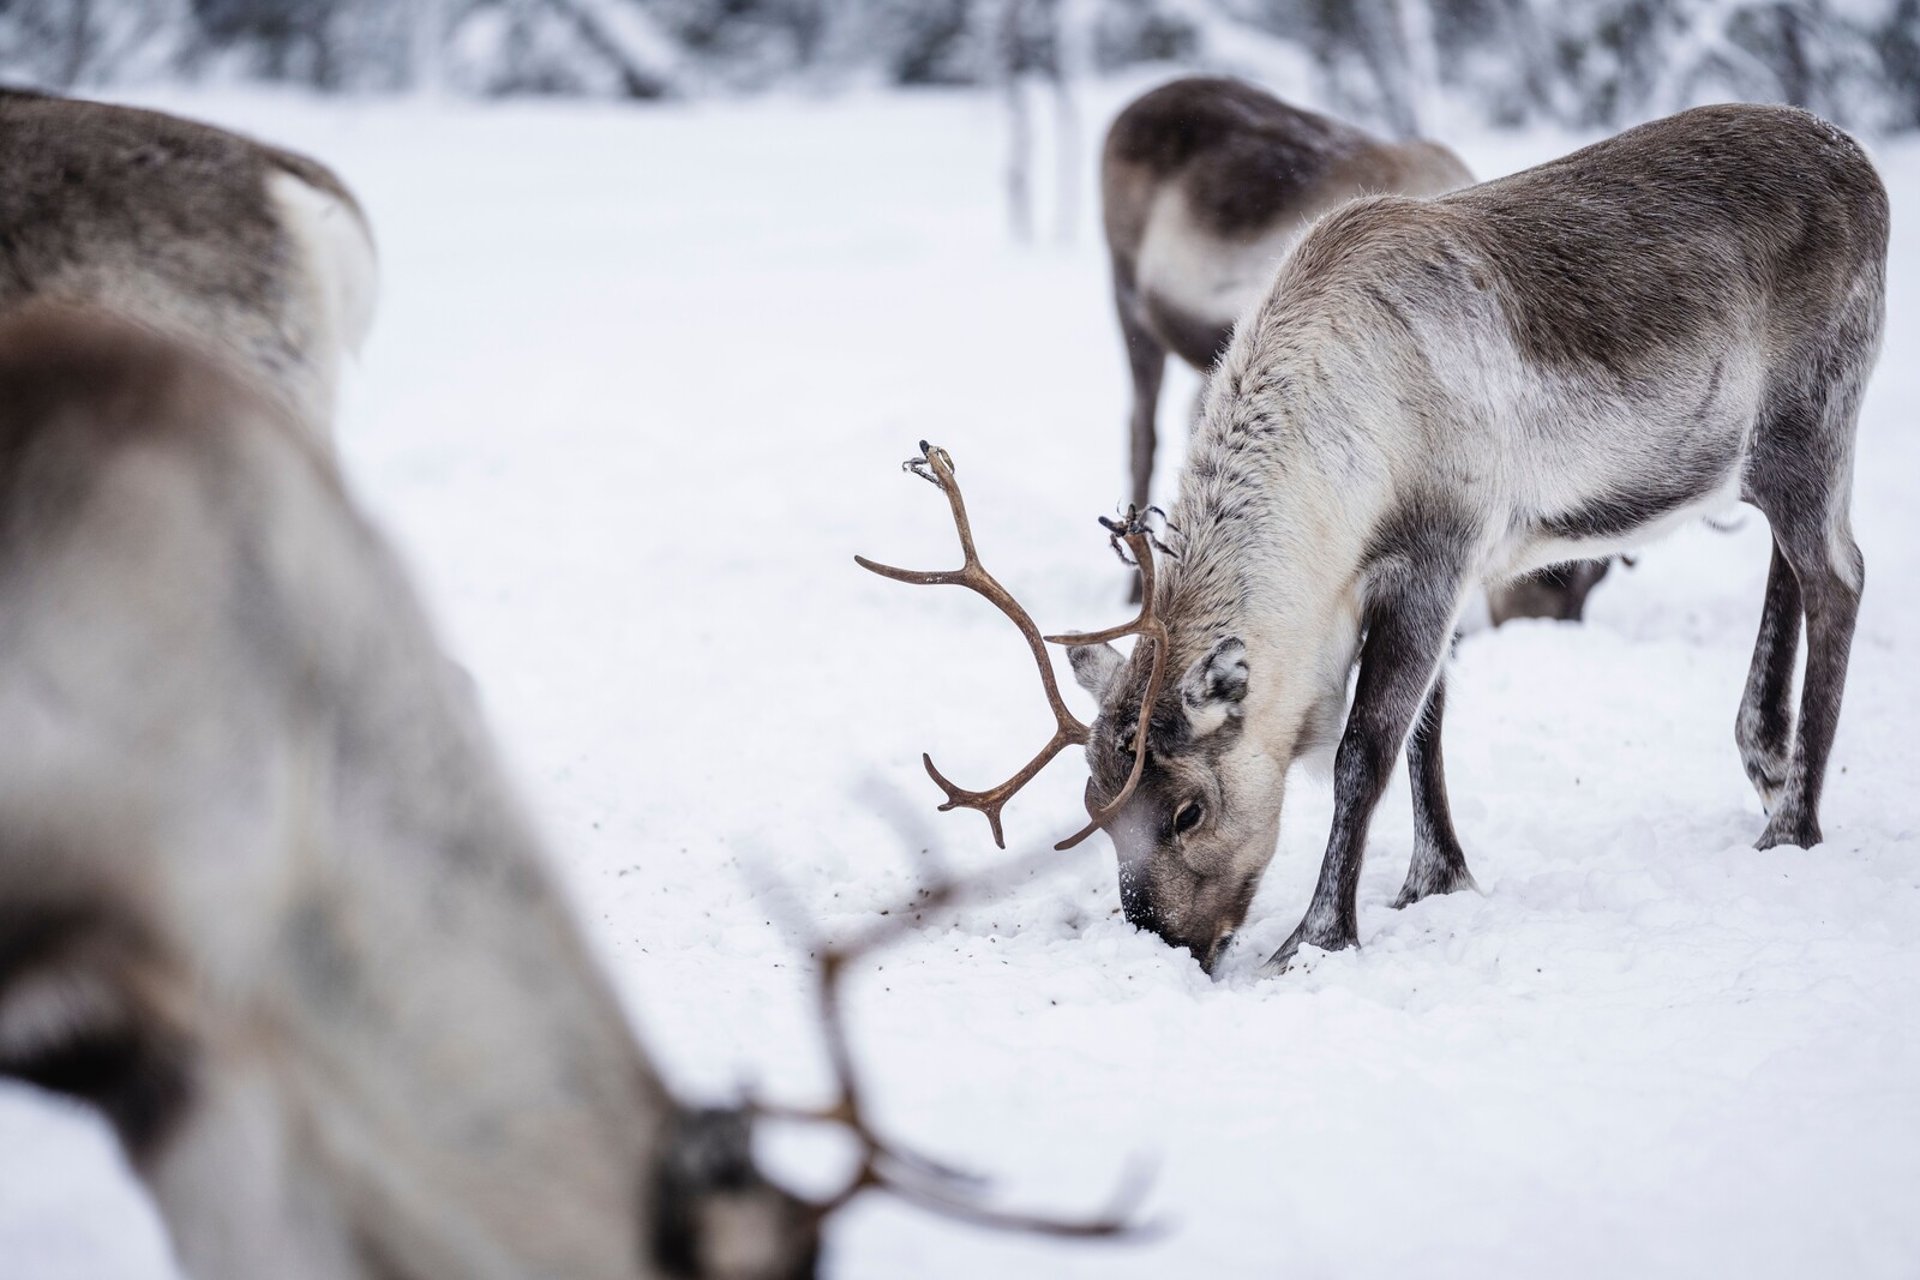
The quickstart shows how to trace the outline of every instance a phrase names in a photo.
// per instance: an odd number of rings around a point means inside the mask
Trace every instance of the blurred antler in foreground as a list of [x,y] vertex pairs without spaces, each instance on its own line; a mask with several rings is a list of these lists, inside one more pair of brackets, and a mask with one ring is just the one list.
[[824,1042],[835,1080],[836,1099],[822,1108],[795,1108],[749,1102],[749,1113],[769,1118],[836,1125],[852,1137],[861,1154],[855,1173],[842,1190],[814,1204],[815,1211],[824,1218],[867,1190],[882,1191],[949,1218],[991,1228],[1073,1238],[1136,1238],[1154,1229],[1132,1221],[1150,1181],[1138,1168],[1128,1171],[1103,1209],[1083,1217],[1066,1217],[1010,1211],[989,1205],[976,1193],[983,1180],[904,1148],[883,1136],[869,1114],[847,1027],[844,981],[850,968],[911,932],[928,911],[947,910],[969,899],[989,896],[1024,873],[1054,863],[1050,849],[1013,860],[987,879],[947,879],[921,890],[910,904],[902,904],[847,943],[818,944],[817,999]]

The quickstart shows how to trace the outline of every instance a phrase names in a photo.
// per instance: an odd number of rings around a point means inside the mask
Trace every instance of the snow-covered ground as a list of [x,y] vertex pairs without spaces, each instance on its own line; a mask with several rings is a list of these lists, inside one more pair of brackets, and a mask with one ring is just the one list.
[[[851,553],[934,567],[954,554],[939,495],[897,471],[921,436],[953,451],[988,561],[1053,631],[1120,618],[1124,580],[1093,522],[1120,493],[1124,376],[1091,209],[1071,245],[1009,243],[1000,196],[1002,117],[989,98],[930,96],[652,108],[523,105],[496,109],[221,96],[164,101],[325,157],[363,194],[381,237],[385,297],[342,427],[351,481],[410,555],[454,650],[473,671],[568,882],[651,1047],[683,1091],[718,1098],[745,1084],[800,1102],[825,1089],[802,944],[765,885],[776,876],[830,935],[904,899],[935,862],[980,869],[998,860],[977,815],[934,816],[920,749],[961,780],[1003,777],[1047,735],[1028,659],[1002,619],[969,595],[891,585],[857,571]],[[1363,946],[1271,981],[1252,974],[1304,909],[1331,808],[1324,779],[1297,780],[1279,854],[1220,982],[1119,918],[1110,853],[1099,838],[990,906],[971,907],[876,959],[854,985],[856,1039],[882,1114],[908,1142],[995,1176],[1008,1203],[1067,1211],[1093,1206],[1135,1156],[1153,1163],[1153,1241],[1082,1246],[961,1229],[883,1200],[861,1201],[831,1228],[833,1276],[1912,1276],[1920,1272],[1920,826],[1912,726],[1919,721],[1920,393],[1920,145],[1881,148],[1896,219],[1888,349],[1866,407],[1855,513],[1870,578],[1817,851],[1750,849],[1763,823],[1731,738],[1767,566],[1765,523],[1682,533],[1600,588],[1585,626],[1522,624],[1467,639],[1453,668],[1446,745],[1457,819],[1482,891],[1390,910],[1412,838],[1404,783],[1383,804],[1360,897]],[[41,1095],[0,1087],[0,1272],[13,1280],[171,1277],[163,1236],[97,1123]],[[1066,760],[1012,806],[1010,838],[1035,845],[1078,824],[1080,765]],[[1460,150],[1489,177],[1565,150],[1567,138],[1468,138]],[[798,1180],[827,1178],[833,1154],[789,1140],[771,1153]],[[1178,379],[1164,406],[1176,447],[1192,380]]]

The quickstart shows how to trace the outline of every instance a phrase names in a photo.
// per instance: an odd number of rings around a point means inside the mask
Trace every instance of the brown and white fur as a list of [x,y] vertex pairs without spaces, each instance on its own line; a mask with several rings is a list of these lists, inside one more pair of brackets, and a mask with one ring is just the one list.
[[[1465,164],[1447,147],[1427,140],[1390,143],[1340,121],[1293,106],[1248,83],[1230,78],[1189,77],[1158,86],[1126,106],[1109,129],[1102,157],[1102,200],[1115,303],[1132,381],[1129,457],[1133,504],[1146,509],[1157,446],[1157,411],[1168,352],[1205,375],[1225,351],[1236,321],[1260,300],[1285,254],[1316,219],[1351,199],[1373,194],[1431,195],[1460,188],[1474,181]],[[1490,593],[1489,614],[1496,625],[1516,616],[1579,620],[1588,594],[1608,571],[1605,561],[1556,566]]]
[[318,440],[330,439],[341,357],[358,350],[372,319],[378,271],[369,226],[355,198],[329,169],[309,159],[196,122],[148,111],[20,91],[0,89],[0,312],[37,298],[91,306],[205,347],[278,397]]
[[1156,445],[1156,410],[1168,352],[1205,374],[1226,349],[1237,320],[1260,300],[1284,255],[1316,218],[1358,196],[1385,193],[1424,195],[1453,190],[1474,181],[1464,164],[1446,147],[1430,141],[1388,142],[1332,118],[1299,109],[1241,80],[1191,76],[1157,87],[1124,107],[1108,130],[1101,161],[1102,210],[1117,312],[1133,381],[1130,458],[1133,502],[1145,510]]
[[[1437,198],[1380,197],[1351,203],[1320,220],[1289,256],[1264,299],[1239,325],[1209,388],[1171,521],[1186,538],[1162,594],[1175,674],[1153,712],[1150,762],[1139,790],[1113,826],[1126,914],[1211,964],[1243,917],[1275,844],[1288,765],[1318,744],[1334,742],[1335,817],[1313,902],[1275,962],[1304,945],[1333,949],[1356,944],[1355,891],[1369,819],[1405,743],[1418,832],[1401,904],[1472,884],[1448,811],[1440,749],[1444,655],[1470,589],[1564,561],[1609,555],[1740,497],[1762,510],[1775,537],[1764,615],[1735,735],[1748,773],[1770,813],[1758,845],[1820,843],[1818,808],[1864,575],[1848,519],[1857,410],[1881,340],[1888,213],[1885,190],[1858,144],[1825,122],[1793,108],[1718,105],[1659,120],[1535,169]],[[1089,746],[1093,802],[1116,793],[1131,759],[1129,736],[1145,683],[1144,662],[1091,648],[1075,651],[1077,675],[1102,701]],[[1796,730],[1789,692],[1803,617],[1810,649]]]
[[164,1218],[183,1271],[197,1280],[421,1280],[442,1277],[796,1277],[812,1274],[818,1216],[754,1175],[742,1126],[683,1109],[666,1091],[589,952],[501,770],[470,691],[442,652],[398,564],[349,499],[324,446],[259,381],[141,324],[38,301],[0,316],[0,798],[0,1073],[88,1101],[107,1116]]

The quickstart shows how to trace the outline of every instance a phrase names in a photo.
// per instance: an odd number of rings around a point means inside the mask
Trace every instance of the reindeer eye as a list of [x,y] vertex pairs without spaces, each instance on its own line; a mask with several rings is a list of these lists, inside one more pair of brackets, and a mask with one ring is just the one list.
[[1202,806],[1198,801],[1190,801],[1178,810],[1174,819],[1174,831],[1178,834],[1184,834],[1198,825],[1204,814]]

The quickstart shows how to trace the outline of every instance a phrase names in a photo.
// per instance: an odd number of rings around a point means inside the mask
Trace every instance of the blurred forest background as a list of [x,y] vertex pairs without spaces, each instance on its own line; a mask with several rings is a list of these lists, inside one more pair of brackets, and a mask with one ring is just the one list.
[[1434,103],[1495,125],[1546,123],[1585,129],[1614,127],[1703,101],[1733,98],[1797,103],[1853,128],[1881,134],[1920,128],[1920,0],[0,0],[0,77],[70,91],[158,82],[268,80],[332,91],[425,91],[470,96],[563,95],[650,99],[747,93],[762,89],[1041,83],[1063,94],[1076,79],[1154,63],[1242,72],[1283,84],[1312,83],[1319,104],[1393,133],[1415,132]]

